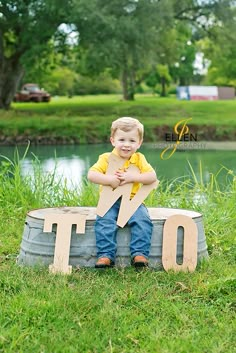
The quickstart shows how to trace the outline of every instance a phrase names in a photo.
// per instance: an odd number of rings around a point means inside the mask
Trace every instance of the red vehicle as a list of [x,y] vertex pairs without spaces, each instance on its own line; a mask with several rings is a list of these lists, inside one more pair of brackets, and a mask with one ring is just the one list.
[[15,102],[49,102],[51,98],[50,94],[47,92],[39,88],[40,87],[36,84],[24,84],[19,92],[15,94],[14,99]]

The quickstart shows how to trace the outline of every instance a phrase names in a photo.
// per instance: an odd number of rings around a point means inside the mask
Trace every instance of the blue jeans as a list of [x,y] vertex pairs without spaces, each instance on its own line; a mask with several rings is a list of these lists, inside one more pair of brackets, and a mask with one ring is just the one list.
[[[115,261],[116,252],[117,248],[116,238],[118,227],[116,223],[117,221],[120,205],[120,199],[115,202],[115,203],[108,211],[103,217],[97,216],[95,224],[96,243],[97,249],[97,258],[107,257],[113,261]],[[134,214],[132,216],[127,223],[130,228],[131,236],[130,248],[131,258],[132,258],[138,255],[142,255],[148,258],[150,249],[153,225],[150,219],[147,209],[145,205],[141,204]]]

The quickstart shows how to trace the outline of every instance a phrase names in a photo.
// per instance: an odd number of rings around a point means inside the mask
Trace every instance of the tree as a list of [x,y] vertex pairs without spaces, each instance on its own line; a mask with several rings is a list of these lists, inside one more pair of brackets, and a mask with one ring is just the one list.
[[236,88],[236,64],[235,60],[236,54],[235,40],[236,22],[236,6],[232,11],[232,15],[227,17],[223,22],[216,24],[212,30],[212,34],[211,36],[200,41],[199,45],[203,53],[210,63],[206,80],[207,83],[216,85],[235,86]]
[[74,86],[77,79],[77,74],[73,71],[66,67],[57,67],[56,69],[52,71],[51,75],[49,75],[47,83],[47,88],[51,94],[56,95],[62,95],[72,97],[74,94]]
[[80,34],[81,61],[84,65],[84,70],[88,72],[96,74],[106,68],[111,68],[114,76],[119,76],[123,89],[123,97],[126,101],[134,99],[136,85],[142,80],[145,73],[143,68],[149,66],[158,55],[158,49],[162,34],[170,28],[172,24],[172,17],[171,1],[164,2],[149,0],[103,0],[102,3],[98,0],[79,0],[78,5],[79,13],[75,13],[75,17],[74,21],[77,25],[78,30]]
[[171,77],[169,73],[169,69],[167,65],[163,65],[159,64],[157,66],[157,72],[159,79],[161,83],[161,94],[160,92],[161,97],[165,97],[166,95],[166,87],[171,81]]
[[[192,64],[193,60],[196,55],[196,50],[205,55],[203,61],[209,66],[207,77],[204,83],[220,85],[235,85],[236,73],[235,57],[236,53],[234,42],[236,27],[236,2],[233,0],[225,0],[205,1],[198,5],[198,1],[184,0],[176,1],[176,18],[182,21],[187,21],[192,27],[192,35],[191,42],[196,46],[190,46],[185,48],[182,54],[183,62],[179,61],[177,67],[171,68],[171,73],[174,78],[178,78],[181,85],[189,84],[193,79]],[[193,3],[195,3],[195,11],[193,11]]]
[[169,73],[169,69],[167,65],[157,64],[156,67],[153,68],[148,75],[145,81],[145,83],[153,89],[153,93],[155,93],[156,87],[159,82],[161,85],[161,90],[160,95],[161,97],[165,97],[167,94],[166,90],[166,86],[171,82],[171,77]]
[[178,54],[178,58],[174,63],[173,61],[170,67],[170,73],[175,82],[182,86],[189,85],[193,81],[194,75],[194,64],[196,56],[197,50],[196,44],[192,41],[192,37],[191,34],[187,37],[183,38],[179,41]]
[[[122,83],[124,99],[134,99],[135,88],[145,77],[152,67],[158,64],[167,66],[172,76],[171,68],[178,59],[180,52],[176,43],[176,33],[182,32],[177,25],[181,22],[190,27],[195,40],[211,34],[212,28],[220,28],[220,21],[223,23],[235,8],[234,0],[167,0],[163,1],[157,0],[15,0],[0,0],[0,108],[8,109],[12,100],[17,87],[27,68],[31,67],[39,79],[43,79],[41,73],[52,64],[54,51],[61,51],[65,49],[68,36],[68,30],[75,31],[75,24],[79,35],[79,44],[78,48],[79,64],[76,70],[83,74],[96,75],[108,68],[114,77],[119,77]],[[183,75],[186,75],[186,60],[183,66]],[[186,56],[191,59],[193,51]]]
[[1,0],[0,3],[0,108],[7,109],[9,108],[18,85],[24,74],[26,65],[33,65],[42,58],[47,58],[48,54],[52,49],[52,39],[54,35],[56,45],[66,38],[65,31],[61,30],[60,25],[67,22],[71,12],[72,0]]
[[229,4],[231,0],[211,0],[207,1],[197,0],[167,0],[163,1],[153,0],[102,0],[75,0],[78,5],[74,13],[74,22],[77,26],[80,36],[79,46],[81,53],[82,70],[95,74],[107,68],[112,68],[113,74],[120,77],[123,89],[123,96],[125,100],[134,98],[136,84],[140,83],[150,71],[150,69],[158,64],[168,66],[169,70],[177,62],[181,63],[180,71],[175,70],[175,75],[179,74],[179,79],[183,82],[186,76],[189,82],[193,74],[194,46],[186,46],[187,40],[184,48],[178,48],[177,43],[170,40],[173,34],[177,38],[175,31],[181,33],[179,23],[183,23],[190,31],[189,41],[199,27],[207,32],[209,23],[221,17],[222,13],[219,9],[223,6]]

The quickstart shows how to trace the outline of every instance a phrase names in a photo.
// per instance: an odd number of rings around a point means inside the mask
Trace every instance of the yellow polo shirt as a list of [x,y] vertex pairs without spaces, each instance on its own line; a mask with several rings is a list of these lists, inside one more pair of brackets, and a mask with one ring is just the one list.
[[[128,168],[131,164],[137,166],[140,171],[140,173],[150,172],[154,172],[154,170],[150,164],[147,161],[145,157],[142,153],[136,152],[131,156],[129,160],[125,160],[122,169],[128,169]],[[111,153],[113,153],[117,156],[119,156],[115,148],[114,148],[112,152],[105,153],[101,155],[100,154],[98,161],[88,170],[99,172],[105,174],[107,170],[108,166],[108,159]],[[139,183],[133,183],[133,186],[131,192],[131,198],[136,194],[141,186],[141,184]]]

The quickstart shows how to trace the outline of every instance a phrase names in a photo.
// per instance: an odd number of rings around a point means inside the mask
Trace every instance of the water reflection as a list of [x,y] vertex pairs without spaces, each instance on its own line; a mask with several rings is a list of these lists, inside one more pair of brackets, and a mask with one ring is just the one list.
[[[62,180],[70,188],[78,186],[81,182],[83,177],[87,172],[88,167],[86,166],[86,162],[82,159],[77,156],[73,156],[69,159],[64,157],[55,159],[56,158],[49,158],[40,162],[43,173],[52,175],[56,169],[55,180],[57,181]],[[22,174],[23,176],[34,175],[34,167],[31,159],[26,158],[21,162]]]
[[[236,173],[235,154],[235,150],[194,150],[178,151],[168,160],[162,160],[160,156],[161,152],[154,144],[146,145],[141,146],[140,152],[144,153],[147,159],[156,170],[159,179],[171,181],[175,178],[189,177],[192,174],[191,169],[192,168],[198,181],[210,182],[212,174],[216,174],[222,166]],[[103,153],[111,150],[111,145],[101,145],[61,146],[31,146],[26,157],[22,162],[22,173],[24,176],[33,175],[33,165],[36,155],[39,160],[44,173],[53,173],[56,167],[56,180],[62,179],[66,182],[68,186],[78,186],[81,182],[82,178],[86,175],[90,166],[95,163],[99,155]],[[14,147],[4,147],[0,146],[0,154],[14,159]],[[219,174],[219,179],[222,183],[226,183],[230,176],[226,171]],[[17,149],[21,158],[23,156],[26,148],[21,146]]]

